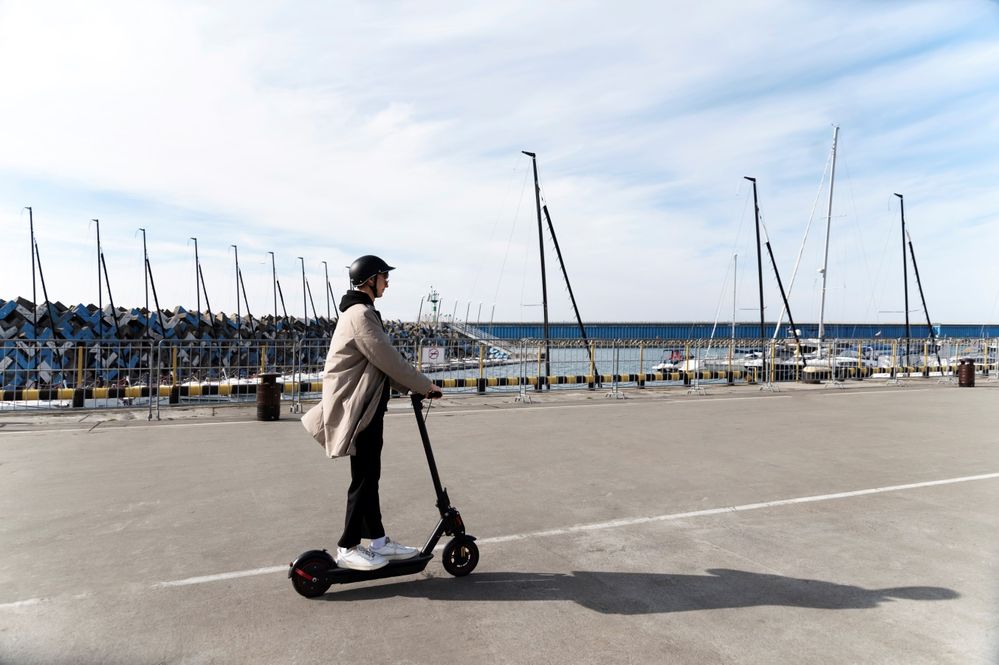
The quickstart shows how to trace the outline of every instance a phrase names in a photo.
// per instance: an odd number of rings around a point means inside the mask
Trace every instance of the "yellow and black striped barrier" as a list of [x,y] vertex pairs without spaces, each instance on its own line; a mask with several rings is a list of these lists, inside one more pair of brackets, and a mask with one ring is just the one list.
[[[682,382],[686,384],[696,380],[718,380],[755,382],[759,380],[759,367],[749,371],[739,370],[661,372],[616,374],[602,374],[449,378],[436,380],[439,386],[450,389],[474,388],[483,393],[490,387],[509,387],[530,386],[536,388],[561,385],[590,385],[620,383],[636,383],[640,386],[653,382]],[[71,401],[74,407],[82,407],[85,400],[128,399],[151,397],[149,386],[131,387],[11,389],[0,390],[0,401]],[[939,372],[938,368],[896,366],[883,368],[853,367],[830,369],[809,367],[806,371],[780,372],[780,380],[824,380],[871,377],[875,374],[885,374],[892,378],[902,374],[929,376],[930,371]],[[167,397],[172,405],[184,397],[256,395],[258,383],[237,384],[201,383],[202,384],[161,385],[155,390],[159,397]],[[284,394],[304,393],[318,393],[322,391],[322,381],[300,382],[286,382],[281,385]],[[948,365],[942,369],[956,374],[958,365]],[[976,370],[985,370],[985,366],[976,366]]]
[[746,377],[748,373],[741,371],[724,371],[713,371],[652,373],[569,375],[552,375],[548,376],[460,378],[438,379],[437,383],[443,388],[478,388],[481,392],[488,387],[514,387],[523,385],[532,387],[562,385],[626,383],[640,383],[670,381],[687,383],[694,380],[736,380]]
[[[0,391],[0,401],[72,401],[74,407],[82,407],[85,400],[129,399],[150,397],[151,393],[148,386],[135,387],[59,388],[44,389],[8,389]],[[168,397],[171,403],[176,403],[182,397],[256,395],[258,384],[226,384],[204,383],[202,384],[162,385],[155,391],[159,397]],[[322,382],[313,382],[293,383],[289,382],[282,385],[283,393],[294,393],[297,389],[303,392],[322,392]]]
[[[635,374],[557,375],[552,376],[459,378],[439,379],[438,384],[444,388],[476,388],[483,392],[489,387],[543,386],[588,384],[639,383],[670,381],[688,383],[694,380],[737,380],[748,376],[744,371],[700,371]],[[0,390],[0,401],[72,401],[74,406],[83,406],[84,400],[129,399],[150,397],[151,393],[148,386],[136,387],[116,387],[29,389]],[[200,383],[202,384],[161,385],[155,391],[158,396],[169,398],[170,403],[177,403],[180,398],[208,396],[223,396],[256,395],[258,384],[230,384]],[[322,391],[322,381],[300,383],[288,382],[282,383],[282,392],[286,394],[298,392],[315,393]]]

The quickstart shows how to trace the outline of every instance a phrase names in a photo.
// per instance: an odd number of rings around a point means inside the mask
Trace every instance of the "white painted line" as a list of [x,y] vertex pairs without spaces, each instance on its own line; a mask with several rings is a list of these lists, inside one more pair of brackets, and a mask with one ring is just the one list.
[[[477,539],[478,544],[492,544],[563,535],[631,526],[648,523],[681,520],[737,512],[854,497],[882,493],[999,478],[999,473],[984,474],[947,479],[803,497],[663,515],[622,519],[519,534]],[[273,566],[263,568],[182,579],[158,583],[152,588],[178,587],[231,579],[284,572],[288,570],[287,566]],[[439,545],[435,550],[443,548]]]
[[284,572],[288,572],[288,566],[273,566],[262,568],[189,578],[179,580],[156,583],[153,588],[185,586],[245,577]]
[[818,495],[773,501],[655,516],[623,519],[604,522],[580,525],[565,528],[481,539],[476,541],[483,543],[497,543],[517,541],[530,538],[556,536],[580,532],[600,530],[656,522],[680,520],[736,512],[741,512],[790,505],[840,499],[889,492],[974,481],[999,478],[999,473],[986,474],[941,480],[852,491],[830,494]]
[[22,607],[26,607],[38,604],[44,601],[40,598],[33,598],[25,600],[2,604],[0,604],[0,610],[5,609],[17,609]]
[[899,390],[888,388],[873,387],[869,389],[840,390],[823,392],[822,395],[869,395],[873,394],[884,395],[900,395],[909,394],[917,392],[923,392],[933,390],[930,388],[918,388]]
[[[128,424],[128,421],[100,421],[89,429],[84,426],[77,428],[71,427],[54,429],[5,431],[0,428],[0,436],[38,434],[74,434],[78,433],[85,434],[99,434],[118,431],[130,431],[154,429],[161,429],[187,427],[206,427],[256,424],[256,420],[248,421],[237,421],[192,423],[173,423],[165,422],[161,425],[138,425]],[[96,425],[104,425],[117,422],[126,423],[122,426],[110,426],[91,432]]]

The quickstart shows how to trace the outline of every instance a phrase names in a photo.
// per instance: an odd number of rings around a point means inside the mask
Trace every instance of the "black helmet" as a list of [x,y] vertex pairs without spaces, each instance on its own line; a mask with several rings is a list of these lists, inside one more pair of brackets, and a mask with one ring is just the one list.
[[353,262],[349,268],[349,275],[351,283],[355,287],[363,284],[369,279],[380,273],[387,273],[395,268],[388,265],[385,261],[378,257],[373,255],[366,255],[360,257]]

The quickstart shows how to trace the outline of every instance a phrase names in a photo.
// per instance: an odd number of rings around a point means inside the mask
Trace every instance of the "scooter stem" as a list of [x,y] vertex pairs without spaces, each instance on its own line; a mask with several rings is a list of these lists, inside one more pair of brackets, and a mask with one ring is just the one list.
[[411,397],[417,422],[431,475],[439,503],[444,493],[433,454],[421,407],[423,397],[414,393]]

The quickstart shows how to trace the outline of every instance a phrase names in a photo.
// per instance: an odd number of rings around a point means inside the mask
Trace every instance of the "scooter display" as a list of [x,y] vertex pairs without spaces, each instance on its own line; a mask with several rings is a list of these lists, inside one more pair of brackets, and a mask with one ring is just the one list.
[[458,510],[451,505],[446,488],[442,487],[430,442],[422,409],[423,396],[414,394],[411,399],[436,494],[440,520],[426,543],[417,555],[409,559],[389,561],[387,565],[375,570],[356,570],[338,567],[333,557],[325,549],[306,551],[290,564],[288,575],[296,592],[305,597],[312,598],[323,596],[333,584],[348,584],[368,580],[415,574],[424,570],[433,557],[433,550],[443,536],[452,537],[442,552],[442,565],[449,574],[458,577],[467,575],[475,569],[479,559],[479,552],[474,537],[466,534],[464,524]]

